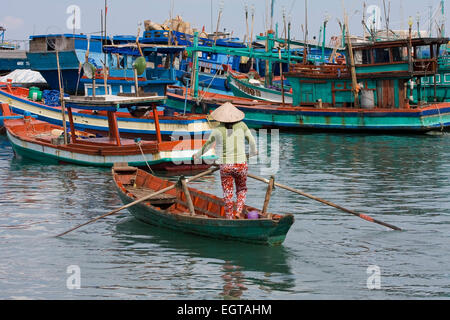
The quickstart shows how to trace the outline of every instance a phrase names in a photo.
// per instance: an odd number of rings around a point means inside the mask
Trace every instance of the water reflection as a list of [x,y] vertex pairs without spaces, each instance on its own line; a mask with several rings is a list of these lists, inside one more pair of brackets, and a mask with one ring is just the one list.
[[140,249],[138,254],[142,254],[142,245],[147,244],[154,254],[154,246],[158,246],[158,252],[170,252],[177,255],[185,256],[187,260],[194,258],[203,261],[213,261],[213,265],[217,265],[217,270],[221,270],[221,278],[223,282],[223,291],[220,295],[224,298],[241,298],[244,292],[248,289],[247,286],[256,284],[270,290],[288,290],[294,286],[293,276],[289,261],[292,256],[287,249],[282,246],[278,247],[271,247],[247,244],[238,242],[216,240],[172,231],[144,224],[133,218],[127,218],[116,225],[116,232],[112,235],[131,251],[136,247]]
[[222,297],[227,300],[228,299],[240,299],[245,291],[249,289],[244,285],[245,279],[244,273],[241,271],[242,267],[234,265],[229,261],[225,261],[222,267],[223,273],[221,277],[223,279],[224,283]]

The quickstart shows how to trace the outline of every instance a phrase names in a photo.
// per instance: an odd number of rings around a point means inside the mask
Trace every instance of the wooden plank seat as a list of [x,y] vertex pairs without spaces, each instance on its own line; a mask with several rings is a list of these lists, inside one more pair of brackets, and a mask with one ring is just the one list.
[[[166,194],[161,194],[151,198],[147,201],[152,205],[154,206],[165,205],[171,205],[176,203],[176,201],[177,197],[172,195],[167,194],[165,193]],[[138,187],[140,188],[130,188],[129,191],[131,194],[135,195],[137,199],[139,199],[149,195],[156,192],[155,190],[144,188]]]

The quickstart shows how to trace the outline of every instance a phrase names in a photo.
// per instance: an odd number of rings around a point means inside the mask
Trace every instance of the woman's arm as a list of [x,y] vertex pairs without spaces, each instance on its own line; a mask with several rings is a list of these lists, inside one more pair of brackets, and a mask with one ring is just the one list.
[[258,154],[257,146],[256,141],[253,135],[252,134],[250,129],[246,126],[245,135],[246,138],[249,143],[250,147],[250,156],[254,156]]
[[216,140],[216,134],[218,134],[214,131],[217,129],[214,129],[211,134],[209,138],[203,146],[201,150],[199,150],[195,155],[194,153],[194,158],[199,158],[209,150],[213,145]]

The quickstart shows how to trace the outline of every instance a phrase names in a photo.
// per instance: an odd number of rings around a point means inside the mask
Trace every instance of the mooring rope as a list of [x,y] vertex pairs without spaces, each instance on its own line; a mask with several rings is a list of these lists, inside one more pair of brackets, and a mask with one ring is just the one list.
[[155,175],[155,174],[151,168],[146,158],[142,148],[141,145],[142,145],[142,141],[141,140],[137,140],[136,143],[140,150],[144,160],[148,168],[153,175]]

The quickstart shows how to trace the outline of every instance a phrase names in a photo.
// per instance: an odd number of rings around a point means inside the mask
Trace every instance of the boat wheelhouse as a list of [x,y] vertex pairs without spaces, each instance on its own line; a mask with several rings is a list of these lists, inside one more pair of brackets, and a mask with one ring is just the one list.
[[[439,38],[422,38],[354,44],[353,49],[355,73],[358,84],[356,90],[361,92],[361,100],[355,104],[367,109],[377,108],[384,109],[410,109],[410,101],[414,88],[414,82],[418,82],[419,86],[415,86],[418,96],[418,105],[422,104],[419,79],[437,74],[439,54],[439,49],[442,44],[447,43],[449,39]],[[351,107],[355,105],[352,81],[352,68],[347,65],[330,65],[326,64],[317,66],[298,64],[291,66],[291,71],[286,74],[294,91],[293,106],[303,106],[308,105],[313,106],[338,107]],[[430,55],[423,54],[428,51]]]
[[[146,94],[150,93],[154,93],[158,95],[165,95],[166,86],[177,84],[175,67],[174,65],[176,57],[185,50],[185,47],[179,46],[140,44],[141,49],[147,64],[144,73],[135,79],[133,64],[141,55],[136,43],[132,43],[132,38],[121,37],[122,44],[104,45],[103,49],[108,65],[106,81],[104,79],[104,72],[102,66],[96,66],[96,76],[95,90],[97,94],[105,94],[106,89],[109,94],[136,94],[136,85],[139,91]],[[93,95],[93,81],[84,75],[81,79],[81,84],[84,89],[85,96]]]
[[74,34],[48,34],[44,35],[38,35],[30,36],[29,47],[29,51],[27,55],[32,70],[40,72],[52,89],[59,90],[58,71],[57,60],[56,54],[58,53],[59,62],[63,81],[62,85],[66,93],[73,94],[79,90],[79,80],[83,73],[81,66],[85,61],[86,52],[89,51],[89,55],[91,62],[97,65],[102,65],[102,61],[104,57],[102,49],[103,44],[110,43],[110,38],[106,38],[98,36],[90,36]]

